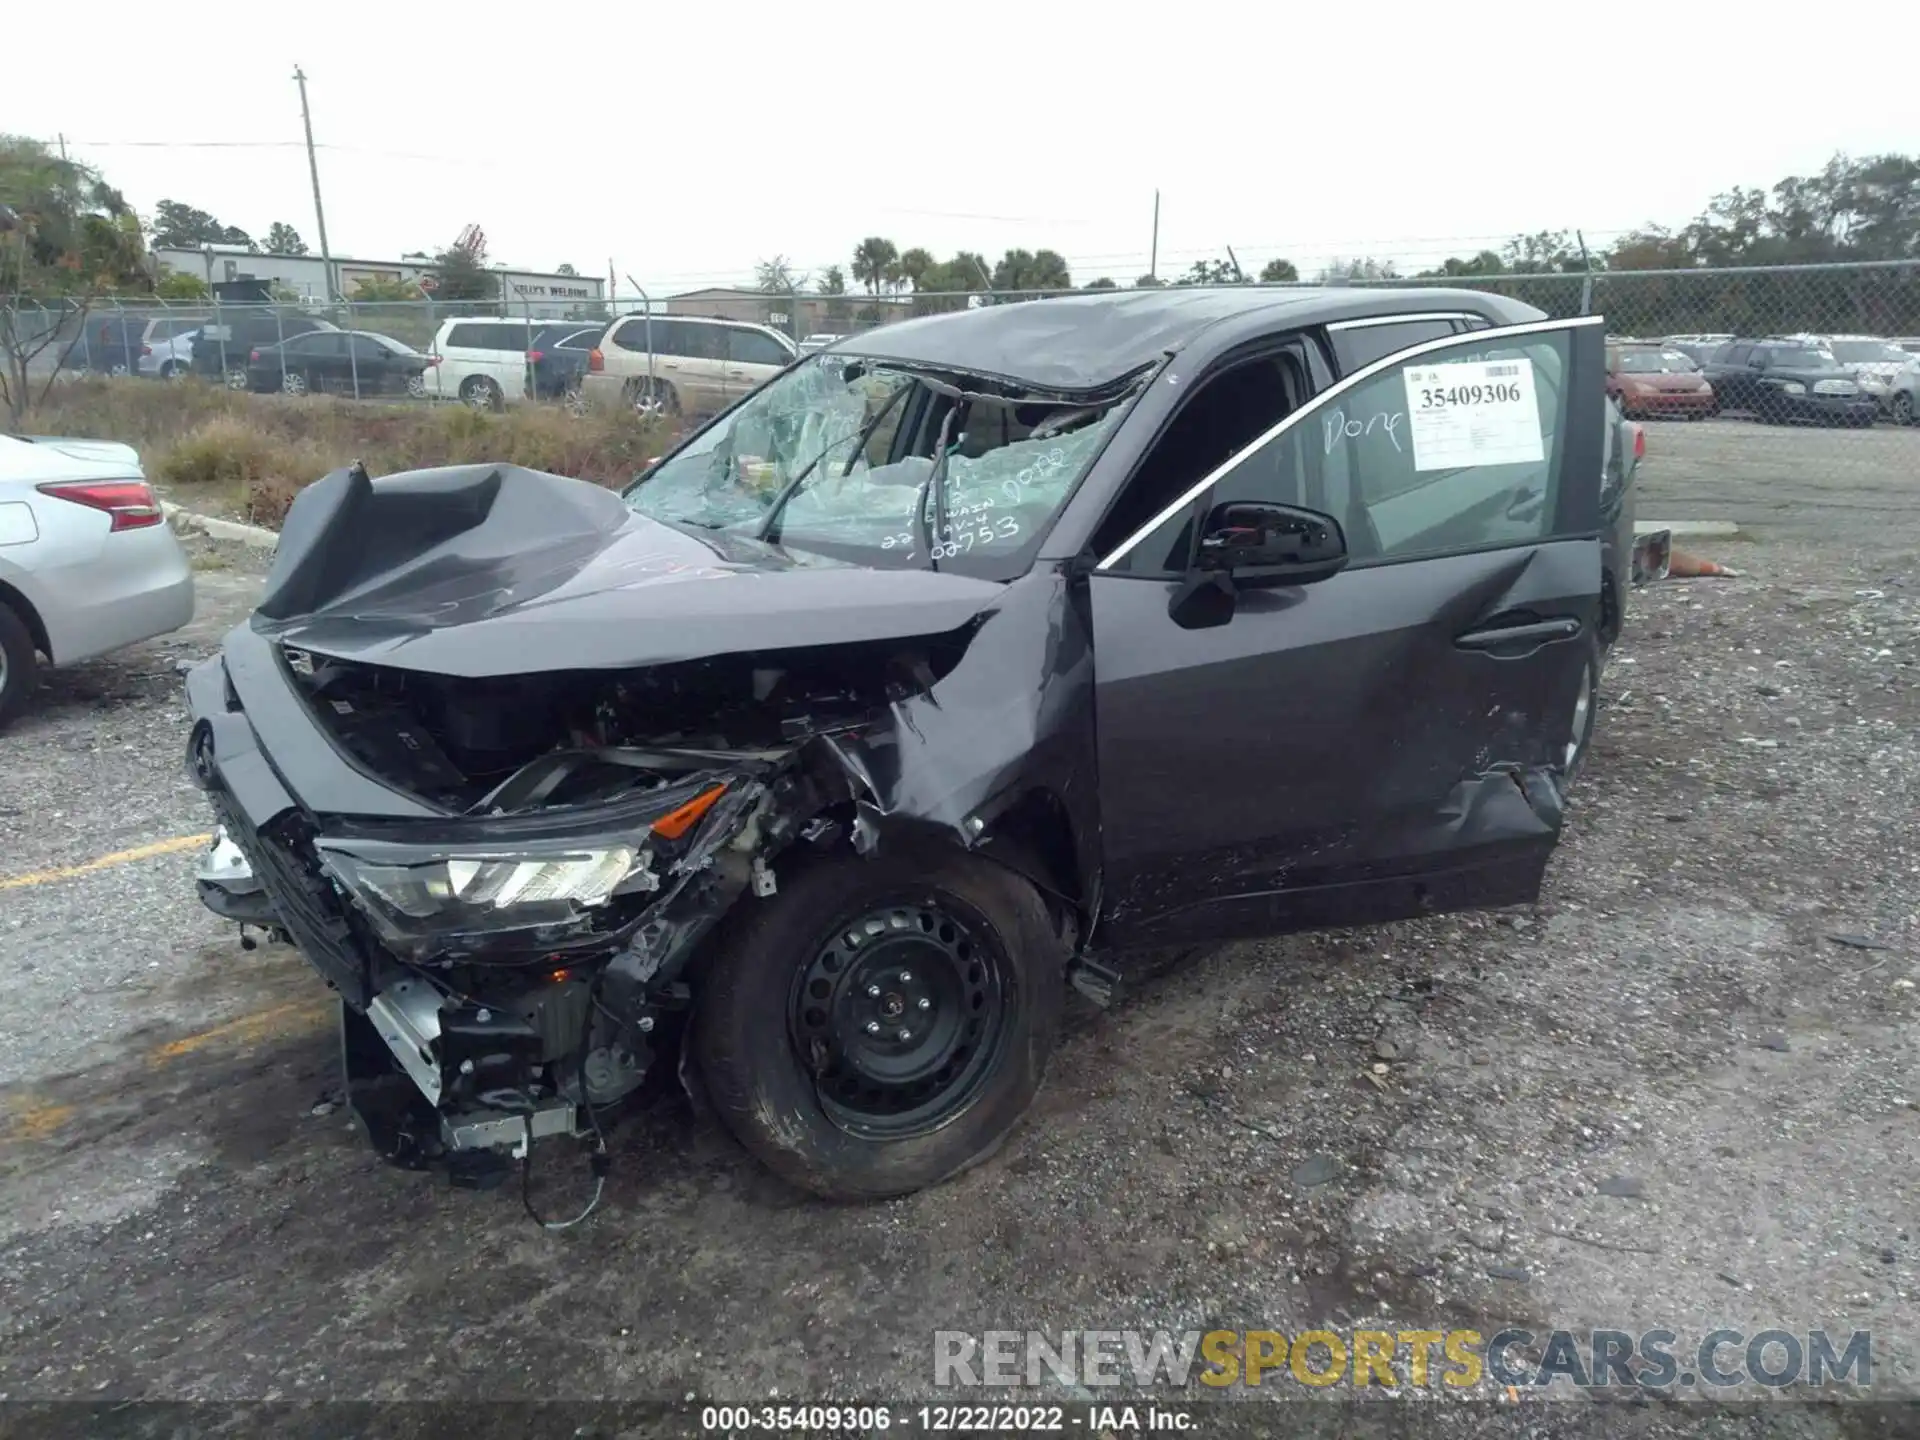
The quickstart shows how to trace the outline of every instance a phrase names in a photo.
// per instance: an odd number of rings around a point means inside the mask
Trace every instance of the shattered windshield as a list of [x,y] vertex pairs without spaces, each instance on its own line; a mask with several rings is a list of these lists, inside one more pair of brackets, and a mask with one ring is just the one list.
[[629,506],[650,517],[874,564],[951,569],[989,577],[1012,578],[1133,397],[1089,403],[1005,392],[986,380],[960,375],[924,375],[834,354],[820,354],[796,365],[735,408],[634,484],[625,495]]

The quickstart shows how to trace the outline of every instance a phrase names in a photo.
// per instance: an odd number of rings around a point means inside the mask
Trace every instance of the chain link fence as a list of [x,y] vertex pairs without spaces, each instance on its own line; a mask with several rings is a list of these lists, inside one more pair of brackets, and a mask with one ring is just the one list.
[[[25,303],[0,312],[0,341],[11,360],[31,350],[28,373],[45,378],[83,374],[202,380],[241,389],[334,392],[359,398],[470,399],[470,386],[438,387],[434,361],[461,320],[486,326],[485,342],[503,353],[528,351],[528,393],[544,394],[533,382],[531,351],[564,341],[583,353],[597,343],[591,332],[629,314],[719,320],[771,328],[803,351],[836,338],[908,318],[1084,291],[988,291],[827,294],[721,289],[660,298],[583,302],[556,316],[550,304],[442,300],[250,304],[99,300],[84,309],[69,302]],[[1715,403],[1701,410],[1767,419],[1820,418],[1783,412],[1768,402],[1774,388],[1755,378],[1757,346],[1733,343],[1797,339],[1805,362],[1834,369],[1820,394],[1871,400],[1869,422],[1908,424],[1920,410],[1920,261],[1779,267],[1443,276],[1342,282],[1354,288],[1461,287],[1509,296],[1557,317],[1602,313],[1614,338],[1612,388],[1628,405],[1656,416],[1693,407],[1655,402],[1692,375],[1711,388]],[[656,349],[676,342],[689,328],[661,324]],[[349,337],[313,338],[327,331],[352,332]]]
[[357,398],[393,397],[432,398],[430,385],[405,383],[409,375],[431,378],[438,343],[461,320],[507,327],[486,337],[491,346],[528,352],[538,336],[603,329],[615,312],[604,303],[588,301],[557,309],[552,303],[477,301],[183,302],[105,297],[88,301],[28,299],[0,310],[0,358],[35,385],[77,376],[131,377],[167,381],[195,378],[241,390],[327,391]]

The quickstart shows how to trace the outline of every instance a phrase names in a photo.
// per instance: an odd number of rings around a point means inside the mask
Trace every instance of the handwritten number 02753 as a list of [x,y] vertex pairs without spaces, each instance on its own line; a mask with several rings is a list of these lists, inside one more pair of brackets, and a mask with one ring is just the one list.
[[1420,391],[1423,409],[1433,409],[1456,405],[1472,405],[1492,403],[1518,403],[1522,397],[1520,386],[1509,383],[1462,385],[1444,388],[1424,388]]
[[[970,525],[956,534],[949,529],[947,540],[935,542],[931,552],[934,560],[952,558],[972,548],[977,543],[985,545],[997,539],[1011,539],[1020,535],[1022,527],[1012,515],[1001,515],[995,523],[982,518],[977,525]],[[911,547],[915,542],[911,534],[890,535],[883,537],[880,543],[883,550]]]

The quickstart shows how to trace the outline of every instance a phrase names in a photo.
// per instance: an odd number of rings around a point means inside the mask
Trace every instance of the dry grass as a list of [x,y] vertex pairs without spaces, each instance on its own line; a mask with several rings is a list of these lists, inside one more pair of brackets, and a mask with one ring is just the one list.
[[135,379],[87,379],[57,386],[27,422],[32,432],[121,441],[139,449],[148,475],[177,502],[277,526],[299,488],[358,458],[376,475],[447,464],[505,462],[611,485],[624,484],[669,442],[669,433],[658,422],[643,422],[623,407],[574,416],[556,407],[524,405],[494,415],[455,405],[388,404],[330,398],[237,393],[193,380],[167,385]]

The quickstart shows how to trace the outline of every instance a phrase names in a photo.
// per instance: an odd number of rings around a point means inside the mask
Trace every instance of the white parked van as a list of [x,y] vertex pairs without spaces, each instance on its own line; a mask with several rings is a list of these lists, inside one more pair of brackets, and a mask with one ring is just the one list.
[[523,400],[527,394],[530,339],[533,333],[554,323],[550,320],[530,320],[525,317],[467,317],[447,320],[440,325],[429,348],[429,366],[425,376],[427,395],[431,399],[456,400],[481,409],[497,410],[510,401]]

